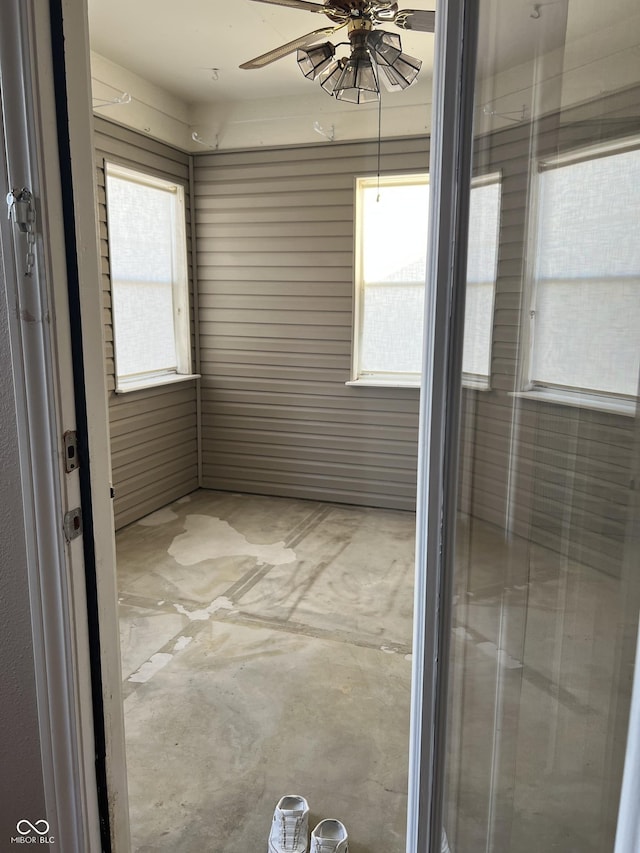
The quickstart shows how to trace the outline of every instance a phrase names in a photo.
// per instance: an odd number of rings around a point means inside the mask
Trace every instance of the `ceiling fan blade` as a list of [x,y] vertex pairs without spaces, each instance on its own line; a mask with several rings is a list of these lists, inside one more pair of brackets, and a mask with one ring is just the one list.
[[348,22],[343,23],[336,27],[325,27],[304,35],[266,53],[240,65],[239,68],[248,70],[261,68],[294,52],[299,48],[305,47],[313,44],[318,41],[323,36],[328,36],[345,26]]
[[254,2],[260,2],[300,9],[314,12],[323,13],[327,11],[325,6],[321,4],[312,2],[307,2],[307,0],[254,0]]
[[408,30],[433,33],[435,29],[435,11],[413,10],[402,10],[397,12],[393,20],[394,24],[401,29]]

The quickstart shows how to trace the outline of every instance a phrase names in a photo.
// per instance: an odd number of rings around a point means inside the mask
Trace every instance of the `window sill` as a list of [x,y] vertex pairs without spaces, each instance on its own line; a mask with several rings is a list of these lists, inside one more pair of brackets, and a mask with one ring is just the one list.
[[[378,387],[401,388],[411,388],[420,389],[421,385],[420,379],[399,378],[385,379],[374,377],[365,377],[344,382],[346,386],[357,387]],[[489,391],[490,387],[486,380],[467,378],[463,378],[462,383],[462,387],[468,389],[484,391]]]
[[158,376],[143,380],[133,381],[128,383],[116,384],[115,393],[119,395],[131,393],[138,391],[152,389],[168,385],[180,383],[195,380],[201,378],[201,374],[169,374],[162,376]]
[[511,392],[510,396],[517,398],[533,400],[563,405],[575,408],[588,409],[635,418],[637,408],[635,400],[628,400],[612,397],[610,398],[593,394],[537,388],[532,390]]
[[488,379],[483,378],[476,376],[463,376],[462,381],[462,388],[481,391],[490,391],[491,389]]
[[373,377],[365,377],[344,382],[346,386],[359,387],[379,387],[398,388],[402,387],[420,389],[420,379],[405,379],[401,378],[385,379]]

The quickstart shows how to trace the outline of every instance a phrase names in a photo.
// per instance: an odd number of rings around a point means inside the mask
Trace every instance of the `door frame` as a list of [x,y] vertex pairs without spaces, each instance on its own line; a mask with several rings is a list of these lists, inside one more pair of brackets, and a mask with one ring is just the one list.
[[[26,238],[1,215],[2,240],[9,307],[9,332],[17,400],[18,448],[21,472],[46,817],[58,848],[71,853],[129,849],[128,814],[121,691],[106,394],[101,333],[101,293],[95,210],[87,0],[3,0],[0,51],[2,79],[13,83],[3,89],[3,125],[8,186],[31,189],[36,209],[34,274],[25,275]],[[78,431],[80,467],[66,473],[63,434]],[[78,507],[82,514],[84,533],[72,540],[64,530],[64,514]],[[98,626],[116,633],[100,648]],[[99,608],[91,609],[92,600],[100,601]],[[78,323],[81,314],[86,334]]]
[[87,625],[82,538],[73,539],[63,532],[64,513],[80,505],[80,489],[76,472],[65,473],[62,434],[76,429],[72,359],[66,293],[66,265],[59,165],[56,144],[49,138],[56,111],[51,82],[51,44],[47,6],[28,0],[5,0],[0,33],[0,65],[3,81],[14,81],[2,91],[3,172],[9,189],[28,188],[33,195],[32,220],[34,239],[30,272],[27,237],[3,215],[1,229],[8,306],[11,361],[16,393],[17,455],[21,474],[22,518],[24,525],[43,787],[48,830],[60,848],[75,853],[99,848],[99,827],[93,755],[93,722],[90,687],[90,670],[86,647]]
[[407,853],[440,853],[442,847],[451,621],[453,589],[455,526],[458,484],[459,442],[469,206],[472,166],[475,77],[480,5],[472,0],[449,0],[439,4],[436,19],[431,147],[428,257],[419,430],[416,529],[416,567],[407,832]]
[[85,554],[88,594],[84,603],[89,617],[89,651],[91,658],[93,704],[97,716],[95,732],[98,774],[106,789],[99,791],[103,847],[110,843],[112,851],[130,851],[130,836],[118,608],[107,385],[104,369],[104,337],[101,270],[95,182],[94,138],[87,0],[48,0],[51,11],[58,126],[62,167],[66,172],[65,213],[68,248],[75,261],[73,292],[70,299],[73,321],[71,331],[76,357],[76,387],[81,400],[78,405],[83,411],[87,461],[83,511],[91,515],[90,546]]

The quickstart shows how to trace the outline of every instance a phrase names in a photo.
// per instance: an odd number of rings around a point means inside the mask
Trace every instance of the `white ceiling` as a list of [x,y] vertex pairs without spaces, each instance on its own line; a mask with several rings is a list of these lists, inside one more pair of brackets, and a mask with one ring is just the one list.
[[[304,95],[313,84],[302,76],[293,54],[259,70],[243,70],[238,67],[241,63],[306,33],[332,24],[323,14],[247,0],[88,0],[91,46],[94,51],[159,86],[187,103],[250,100],[273,96]],[[433,60],[433,34],[401,32],[391,25],[385,28],[400,33],[404,51],[423,60],[422,77],[430,77]],[[434,0],[409,0],[400,7],[429,10],[434,8]],[[346,29],[332,37],[333,42],[346,40]]]
[[[195,151],[205,141],[208,147],[243,147],[318,142],[318,123],[336,140],[375,137],[378,131],[377,106],[356,106],[336,101],[300,73],[294,53],[258,70],[241,70],[238,65],[297,37],[330,24],[325,15],[253,0],[88,0],[91,48],[94,52],[94,98],[112,98],[119,93],[132,93],[131,103],[120,107],[107,104],[101,114],[155,137]],[[484,82],[477,88],[479,131],[507,125],[537,111],[544,112],[637,83],[640,36],[640,4],[635,0],[482,0],[478,76]],[[433,34],[399,31],[391,24],[383,28],[400,33],[404,51],[423,60],[417,83],[404,92],[384,97],[382,136],[394,136],[429,132],[434,40]],[[437,0],[398,0],[402,9],[434,10]],[[330,38],[335,43],[347,39],[344,30]]]

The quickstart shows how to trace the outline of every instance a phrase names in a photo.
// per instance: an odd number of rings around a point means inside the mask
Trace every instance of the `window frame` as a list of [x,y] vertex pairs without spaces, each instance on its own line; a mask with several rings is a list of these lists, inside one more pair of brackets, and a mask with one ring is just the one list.
[[542,211],[540,177],[546,171],[640,149],[640,136],[635,134],[630,137],[576,147],[566,151],[539,156],[530,176],[531,213],[526,234],[526,263],[523,287],[523,308],[521,320],[522,356],[518,378],[518,390],[513,395],[522,398],[630,416],[635,416],[637,396],[550,383],[536,382],[530,379],[534,357],[536,312],[538,281],[537,270],[538,248]]
[[[345,386],[421,388],[421,373],[379,371],[366,373],[360,369],[361,347],[363,332],[364,313],[363,309],[365,285],[363,271],[363,248],[362,229],[360,223],[362,212],[362,189],[373,186],[401,186],[420,182],[430,186],[430,175],[428,171],[395,172],[382,175],[368,175],[356,176],[354,182],[354,219],[353,316],[352,329],[350,377]],[[502,172],[499,168],[482,172],[473,177],[471,188],[496,183],[500,189],[500,200],[496,257],[496,264],[492,285],[492,316],[495,310],[495,301],[499,252],[502,203]],[[494,323],[492,322],[488,353],[489,371],[487,375],[474,374],[462,372],[462,385],[467,388],[484,391],[491,390],[491,371]],[[426,281],[421,285],[426,288]],[[427,248],[425,240],[425,253]]]
[[[192,333],[190,315],[190,285],[187,234],[186,185],[176,180],[169,180],[139,168],[110,159],[103,162],[105,179],[107,241],[109,258],[109,277],[111,293],[111,320],[113,332],[115,394],[124,394],[200,378],[192,371]],[[114,283],[111,270],[109,224],[109,181],[111,177],[144,186],[165,191],[172,194],[173,202],[171,214],[174,234],[173,273],[171,285],[173,314],[173,332],[176,356],[176,368],[151,370],[136,374],[120,375],[118,369],[117,323],[118,319],[114,296]]]

